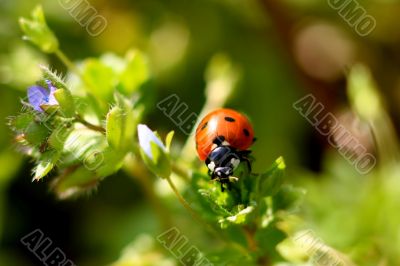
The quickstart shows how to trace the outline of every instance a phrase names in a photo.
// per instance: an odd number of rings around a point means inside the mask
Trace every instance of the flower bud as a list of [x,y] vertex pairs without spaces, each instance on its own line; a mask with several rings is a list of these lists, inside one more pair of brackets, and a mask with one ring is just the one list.
[[165,146],[161,141],[156,135],[156,134],[149,129],[146,125],[140,124],[137,126],[140,149],[140,152],[143,160],[147,167],[155,174],[163,178],[167,178],[171,173],[171,166],[170,162],[169,155]]
[[62,114],[66,117],[73,117],[75,114],[75,109],[74,102],[73,98],[71,94],[68,90],[64,89],[58,89],[54,92],[54,96],[58,103],[60,107]]
[[124,123],[124,119],[123,110],[117,106],[115,106],[108,112],[106,120],[106,134],[107,140],[109,145],[115,149],[120,149],[123,144],[122,142],[122,138]]
[[22,30],[25,34],[23,38],[30,41],[39,47],[43,52],[47,53],[51,53],[56,52],[59,46],[58,40],[54,34],[49,28],[46,23],[42,8],[41,6],[37,6],[32,12],[32,18],[31,20],[24,18],[20,18],[19,23]]

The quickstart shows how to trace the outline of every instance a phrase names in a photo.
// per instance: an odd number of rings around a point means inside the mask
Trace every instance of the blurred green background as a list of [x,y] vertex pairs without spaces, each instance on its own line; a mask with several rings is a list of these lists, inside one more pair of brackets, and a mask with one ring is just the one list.
[[[200,1],[122,0],[113,1],[95,0],[89,1],[107,21],[106,30],[96,37],[90,36],[57,1],[1,0],[0,5],[0,132],[0,265],[42,265],[20,242],[20,238],[38,227],[78,265],[105,265],[117,260],[123,248],[143,233],[157,234],[159,224],[137,180],[121,172],[104,180],[92,195],[61,202],[51,193],[47,182],[31,183],[32,162],[17,153],[11,132],[6,125],[6,118],[18,112],[21,107],[20,100],[26,96],[26,88],[40,78],[39,64],[48,64],[63,74],[67,71],[57,58],[43,54],[30,44],[23,41],[18,24],[19,17],[28,15],[36,4],[42,4],[48,23],[60,40],[61,48],[73,61],[110,52],[122,56],[131,48],[137,48],[148,54],[153,71],[158,101],[175,92],[193,112],[200,112],[205,100],[205,73],[210,60],[222,57],[231,62],[237,70],[237,85],[226,106],[245,112],[251,119],[258,139],[252,149],[256,159],[254,171],[263,171],[278,156],[283,155],[288,166],[287,179],[308,191],[298,216],[304,219],[302,226],[313,230],[326,243],[347,254],[359,265],[400,265],[400,172],[396,167],[380,161],[380,169],[367,176],[359,175],[293,107],[292,103],[311,92],[352,131],[369,151],[378,155],[373,135],[351,110],[346,91],[346,73],[355,62],[362,62],[370,69],[391,121],[382,130],[394,131],[396,137],[400,129],[400,35],[398,17],[400,10],[400,1],[358,1],[377,22],[376,30],[362,38],[329,6],[328,1],[306,0],[204,0]],[[186,137],[162,112],[154,107],[146,118],[147,122],[163,134],[171,130],[177,131],[176,150],[184,144]],[[382,154],[395,147],[382,146]],[[172,195],[167,203],[173,205]]]

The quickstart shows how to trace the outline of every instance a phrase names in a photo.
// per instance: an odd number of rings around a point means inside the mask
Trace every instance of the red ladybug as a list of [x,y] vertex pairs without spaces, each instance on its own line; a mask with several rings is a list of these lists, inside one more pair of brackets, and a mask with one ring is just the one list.
[[254,143],[254,133],[252,125],[246,117],[238,112],[231,109],[218,109],[205,116],[196,129],[196,148],[200,159],[206,162],[212,180],[218,180],[221,184],[221,190],[224,191],[223,184],[227,184],[229,190],[232,179],[236,179],[232,175],[234,170],[242,161],[246,162],[250,171],[250,163],[248,157],[251,151],[247,150]]

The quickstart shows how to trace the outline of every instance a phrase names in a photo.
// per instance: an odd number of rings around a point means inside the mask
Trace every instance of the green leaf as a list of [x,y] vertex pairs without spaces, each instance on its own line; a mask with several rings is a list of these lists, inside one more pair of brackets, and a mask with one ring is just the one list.
[[107,140],[109,145],[115,149],[120,149],[122,145],[125,145],[122,142],[124,126],[125,123],[124,118],[123,110],[117,106],[114,106],[108,113],[106,119],[106,134]]
[[[214,194],[221,193],[219,188],[215,186],[213,182],[210,182],[210,177],[199,172],[193,172],[188,189],[185,193],[185,197],[188,201],[192,202],[193,206],[197,211],[201,213],[203,218],[213,222],[217,222],[220,218],[232,215],[229,209],[233,208],[233,202],[232,198],[229,194],[225,193],[225,200],[223,200]],[[224,205],[219,203],[224,202]]]
[[271,223],[268,227],[261,229],[257,230],[255,237],[256,240],[259,245],[260,250],[262,250],[264,255],[265,254],[269,254],[268,255],[271,261],[282,261],[284,260],[278,252],[276,248],[276,246],[280,243],[287,237],[286,234],[279,229],[277,228],[275,223]]
[[165,142],[167,152],[170,152],[170,149],[172,141],[174,135],[174,131],[171,131],[167,134]]
[[48,53],[53,53],[58,50],[59,44],[57,39],[53,32],[49,28],[46,23],[42,7],[39,5],[34,8],[31,14],[32,19],[19,18],[19,22],[20,26],[25,35],[23,38],[30,41],[39,47],[43,52]]
[[201,189],[198,191],[207,203],[208,207],[212,209],[214,212],[214,213],[223,217],[231,216],[232,214],[229,210],[225,208],[223,204],[221,204],[217,203],[217,202],[210,191],[205,189]]
[[130,149],[134,144],[134,137],[136,133],[136,128],[140,121],[140,118],[141,114],[135,113],[135,111],[131,109],[129,109],[125,111],[124,116],[125,120],[122,138],[122,143],[126,150]]
[[258,180],[258,177],[249,173],[248,165],[244,162],[243,162],[239,164],[239,165],[235,170],[233,176],[238,177],[238,181],[233,182],[232,186],[234,189],[229,193],[234,196],[236,204],[243,204],[247,205],[253,200],[252,197],[252,193],[254,193],[254,187],[255,187]]
[[289,210],[289,209],[297,207],[298,203],[303,199],[306,192],[304,189],[294,187],[291,185],[284,185],[279,191],[273,198],[274,208],[276,210]]
[[69,135],[72,131],[72,129],[68,123],[63,123],[61,124],[53,130],[48,140],[49,145],[55,149],[61,151],[65,148],[64,147],[65,142]]
[[89,129],[83,128],[75,128],[68,136],[65,142],[64,147],[64,151],[65,155],[62,162],[68,165],[79,163],[83,163],[87,164],[89,168],[97,168],[97,163],[92,160],[96,154],[100,154],[108,147],[106,137],[102,133],[93,131]]
[[37,181],[41,179],[45,176],[55,167],[56,163],[60,157],[61,153],[53,150],[54,151],[47,151],[41,155],[39,163],[38,163],[34,169],[34,174],[33,181]]
[[82,166],[77,168],[72,167],[65,169],[63,174],[56,179],[55,180],[52,185],[52,188],[60,199],[64,199],[80,194],[84,192],[88,192],[97,186],[99,179],[95,174],[95,173],[89,170]]
[[157,144],[153,142],[150,142],[152,158],[153,163],[156,164],[157,164],[159,160],[161,155],[163,152]]
[[273,201],[272,197],[266,197],[262,199],[262,200],[259,204],[259,214],[260,218],[259,219],[261,228],[265,228],[269,226],[271,223],[275,221],[275,215],[274,210]]
[[84,61],[82,72],[83,74],[83,78],[86,84],[85,89],[99,100],[102,102],[109,102],[112,98],[113,93],[116,80],[116,75],[112,68],[104,64],[98,59],[91,58]]
[[40,145],[45,141],[49,134],[49,131],[47,127],[34,121],[31,121],[25,130],[24,134],[26,139],[30,144],[35,145]]
[[56,115],[59,109],[59,106],[57,105],[51,105],[44,104],[40,105],[41,109],[49,116],[47,117],[51,117],[55,115]]
[[[276,248],[281,256],[283,256],[286,260],[294,263],[299,264],[308,260],[309,256],[309,254],[307,254],[307,250],[301,247],[296,243],[292,237],[288,237],[281,242],[276,246]],[[310,265],[312,265],[311,262]],[[336,264],[331,264],[334,265]]]
[[118,107],[122,110],[123,123],[121,135],[121,141],[122,145],[121,145],[124,150],[129,150],[133,146],[134,136],[135,135],[137,126],[141,119],[142,115],[142,110],[138,110],[133,108],[133,104],[128,98],[117,92],[114,95],[114,97]]
[[29,112],[30,113],[22,113],[15,117],[12,117],[10,118],[8,123],[11,128],[15,131],[24,131],[30,124],[34,119],[35,118],[34,114]]
[[118,151],[113,149],[109,147],[102,151],[102,153],[100,154],[95,158],[98,165],[98,167],[94,169],[96,173],[99,177],[103,178],[112,174],[118,171],[123,165],[123,161],[125,157],[126,153],[124,152]]
[[60,109],[64,117],[74,117],[75,115],[75,109],[74,100],[69,90],[61,88],[62,89],[57,89],[54,93],[54,95],[58,103],[59,103]]
[[130,95],[133,93],[150,78],[150,72],[147,59],[144,54],[137,50],[133,50],[128,52],[126,57],[127,63],[126,67],[120,76],[120,83],[118,87],[122,93],[126,95]]
[[109,107],[107,106],[100,106],[99,103],[93,95],[89,94],[84,98],[80,97],[79,97],[75,99],[75,107],[76,111],[81,118],[89,120],[92,123],[99,125],[104,118],[109,109]]
[[[205,254],[205,257],[213,264],[211,265],[220,266],[226,266],[243,265],[247,265],[251,266],[256,265],[255,261],[252,260],[251,256],[245,256],[240,251],[239,253],[237,249],[233,249],[228,246],[222,249],[218,250],[214,247],[211,252]],[[206,265],[208,266],[208,264],[204,264]]]
[[279,157],[274,163],[269,170],[265,173],[260,175],[258,178],[256,186],[258,199],[276,194],[279,190],[281,187],[283,183],[283,177],[284,171],[286,167],[284,161],[282,157]]
[[224,221],[231,222],[229,223],[240,225],[247,224],[250,219],[249,218],[250,216],[253,212],[255,208],[255,206],[248,206],[245,208],[238,208],[237,212],[233,215],[225,218]]
[[44,83],[39,85],[42,85],[40,86],[47,87],[45,80],[50,80],[53,85],[57,88],[62,89],[60,88],[67,89],[68,89],[66,84],[65,83],[63,76],[55,70],[52,70],[48,67],[43,65],[39,65],[40,68],[43,74],[43,80],[40,82]]

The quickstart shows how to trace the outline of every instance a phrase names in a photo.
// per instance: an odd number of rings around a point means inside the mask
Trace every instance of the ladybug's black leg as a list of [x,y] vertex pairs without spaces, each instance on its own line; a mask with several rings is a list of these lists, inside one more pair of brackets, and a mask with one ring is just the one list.
[[248,155],[252,152],[249,150],[243,150],[245,151],[241,151],[239,152],[240,160],[243,162],[245,162],[248,168],[250,174],[252,172],[252,168],[251,163],[248,157]]
[[212,177],[210,178],[213,179],[216,177],[213,177],[214,175],[212,171],[208,169],[208,175]]
[[216,172],[212,172],[210,173],[209,173],[211,177],[211,180],[214,180],[218,178],[218,176],[214,173]]
[[227,187],[229,191],[232,190],[232,186],[230,181],[227,182]]
[[222,182],[220,183],[221,185],[221,192],[224,192],[225,189]]
[[238,151],[238,154],[243,157],[246,157],[251,154],[251,150],[240,150],[242,151]]
[[248,168],[250,174],[252,171],[252,167],[250,162],[248,158],[244,158],[243,160],[246,164]]

